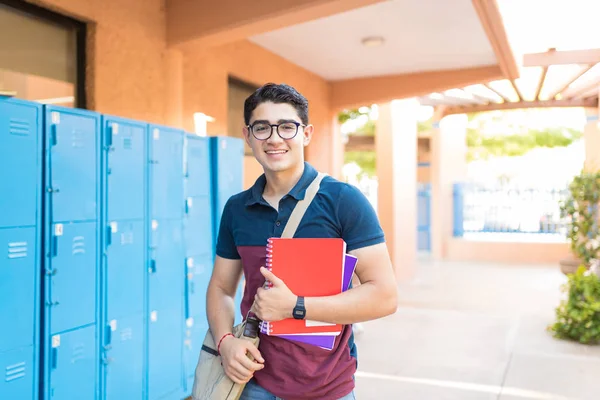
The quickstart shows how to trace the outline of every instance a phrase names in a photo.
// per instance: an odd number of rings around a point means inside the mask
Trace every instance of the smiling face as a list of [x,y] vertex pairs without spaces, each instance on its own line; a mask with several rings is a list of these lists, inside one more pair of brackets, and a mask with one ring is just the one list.
[[[254,133],[259,139],[255,137],[248,127],[243,128],[246,141],[251,148],[255,157],[266,172],[282,172],[294,169],[304,164],[304,147],[309,144],[313,131],[313,125],[304,126],[296,110],[292,105],[285,103],[275,103],[269,101],[259,104],[253,111],[249,122],[249,126],[254,126]],[[284,124],[279,127],[280,134],[284,137],[290,137],[296,127],[294,123],[299,124],[296,135],[290,139],[283,139],[277,132],[276,127],[267,127],[261,124]],[[260,139],[269,136],[269,132],[271,136],[265,140]]]

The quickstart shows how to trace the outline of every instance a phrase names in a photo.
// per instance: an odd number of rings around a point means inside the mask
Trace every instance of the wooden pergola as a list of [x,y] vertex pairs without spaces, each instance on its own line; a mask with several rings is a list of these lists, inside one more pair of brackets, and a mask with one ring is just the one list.
[[422,105],[440,106],[444,108],[443,115],[489,111],[531,108],[566,107],[598,107],[598,100],[600,84],[600,49],[561,51],[550,49],[545,53],[524,54],[520,76],[516,78],[509,78],[450,90],[440,93],[433,93],[418,97]]

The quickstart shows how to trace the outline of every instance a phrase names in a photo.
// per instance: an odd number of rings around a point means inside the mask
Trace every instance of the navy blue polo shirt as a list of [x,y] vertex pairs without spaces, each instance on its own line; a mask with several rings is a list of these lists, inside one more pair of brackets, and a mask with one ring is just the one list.
[[[354,387],[354,375],[356,368],[356,350],[353,339],[351,326],[346,326],[336,340],[334,348],[330,351],[314,346],[272,336],[262,335],[259,349],[265,360],[265,368],[254,374],[257,383],[276,396],[290,400],[313,399],[336,400],[350,393]],[[272,237],[280,237],[297,202],[304,198],[308,186],[317,175],[317,171],[305,161],[303,174],[297,184],[281,199],[278,211],[261,196],[267,181],[263,173],[251,188],[231,197],[227,202],[223,212],[217,242],[216,254],[226,259],[241,259],[246,283],[240,311],[245,316],[252,304],[257,289],[265,282],[259,268],[265,265],[267,240]],[[308,238],[341,238],[346,242],[347,252],[384,242],[384,234],[374,209],[364,194],[354,186],[326,176],[322,181],[318,192],[308,208],[293,237]]]

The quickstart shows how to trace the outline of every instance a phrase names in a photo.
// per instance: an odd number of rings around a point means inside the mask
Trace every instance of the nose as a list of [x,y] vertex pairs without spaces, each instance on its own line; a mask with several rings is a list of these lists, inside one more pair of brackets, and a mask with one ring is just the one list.
[[275,126],[271,126],[271,135],[267,141],[267,143],[279,143],[283,142],[283,140],[279,135],[277,131],[278,128]]

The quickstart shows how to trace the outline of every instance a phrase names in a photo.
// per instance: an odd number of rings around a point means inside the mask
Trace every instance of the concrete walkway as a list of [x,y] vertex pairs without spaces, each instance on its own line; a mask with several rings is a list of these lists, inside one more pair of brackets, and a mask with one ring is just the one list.
[[400,306],[396,314],[384,319],[364,324],[364,331],[356,336],[359,358],[356,393],[358,400],[380,399],[409,400],[502,400],[547,399],[600,400],[600,346],[586,346],[554,339],[545,327],[553,321],[555,308],[561,296],[560,285],[567,280],[560,272],[558,265],[538,266],[515,266],[469,263],[436,263],[420,259],[417,276],[411,283],[400,286]]

